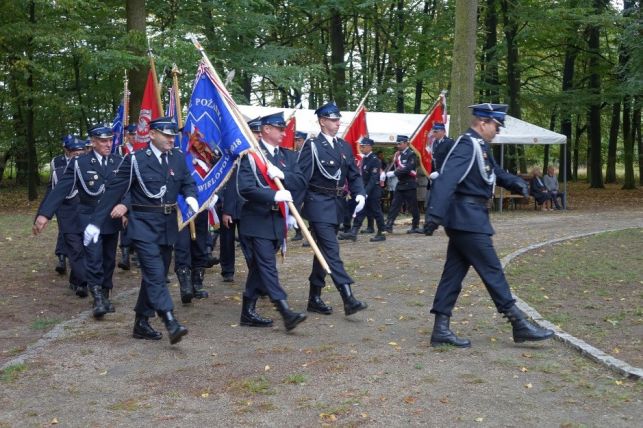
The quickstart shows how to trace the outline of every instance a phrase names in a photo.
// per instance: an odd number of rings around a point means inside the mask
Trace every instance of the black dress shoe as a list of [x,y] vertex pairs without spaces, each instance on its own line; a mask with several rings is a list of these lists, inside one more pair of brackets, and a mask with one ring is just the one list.
[[373,234],[375,232],[373,228],[367,228],[359,231],[360,234]]
[[424,232],[424,230],[414,226],[407,230],[406,234],[423,234]]
[[64,255],[58,255],[58,262],[55,268],[55,271],[61,275],[65,275],[67,267],[66,264],[66,256]]
[[224,274],[223,277],[222,281],[224,282],[228,282],[229,283],[234,282],[234,275],[232,274]]
[[386,237],[380,232],[377,233],[377,234],[369,239],[370,242],[376,242],[385,241],[386,239]]
[[325,315],[329,315],[332,314],[332,307],[326,304],[321,298],[321,293],[322,287],[316,287],[311,284],[309,292],[309,298],[307,308],[307,312],[313,312]]
[[135,323],[133,331],[133,337],[138,339],[153,340],[160,340],[163,334],[153,329],[149,323],[148,317],[142,316],[137,315],[135,319]]

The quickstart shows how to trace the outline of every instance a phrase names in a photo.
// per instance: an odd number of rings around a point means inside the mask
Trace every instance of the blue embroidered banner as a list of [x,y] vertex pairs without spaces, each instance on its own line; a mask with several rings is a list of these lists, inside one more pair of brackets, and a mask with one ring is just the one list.
[[[197,73],[181,137],[181,150],[185,153],[187,165],[196,183],[198,193],[199,211],[206,209],[209,201],[227,179],[238,157],[252,147],[240,127],[246,123],[239,123],[240,118],[233,113],[236,108],[215,83],[215,80],[205,65],[200,63]],[[179,228],[184,227],[196,214],[189,209],[181,195],[178,201],[180,211],[179,220]]]
[[123,123],[124,107],[122,102],[118,108],[112,124],[113,137],[113,141],[111,149],[111,153],[117,153],[119,148],[123,141]]

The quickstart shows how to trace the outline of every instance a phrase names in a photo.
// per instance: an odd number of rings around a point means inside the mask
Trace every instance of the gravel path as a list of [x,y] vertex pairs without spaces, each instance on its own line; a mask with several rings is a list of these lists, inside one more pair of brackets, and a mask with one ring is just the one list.
[[[82,317],[58,329],[59,335],[28,355],[17,378],[0,383],[0,426],[155,426],[161,423],[167,426],[315,426],[320,425],[421,426],[632,426],[643,420],[642,383],[625,379],[556,341],[522,345],[512,343],[510,326],[499,316],[476,274],[468,274],[452,322],[452,328],[474,342],[471,350],[435,349],[428,346],[432,320],[428,313],[444,260],[447,238],[441,230],[432,237],[404,234],[406,227],[400,225],[385,243],[371,243],[362,235],[357,243],[342,243],[342,254],[348,270],[354,275],[356,295],[369,303],[369,309],[348,318],[341,313],[341,300],[335,289],[326,288],[325,299],[336,308],[332,316],[314,315],[288,335],[268,301],[260,302],[259,311],[276,319],[275,329],[239,328],[240,296],[245,273],[240,262],[235,285],[223,284],[215,268],[206,278],[211,298],[176,310],[177,316],[191,331],[179,346],[170,346],[166,339],[157,343],[131,339],[134,293],[117,297],[117,313],[100,322]],[[609,229],[643,226],[643,210],[624,212],[512,212],[495,215],[492,221],[497,231],[494,241],[501,257],[532,244],[573,235]],[[287,259],[279,266],[281,279],[289,293],[291,306],[304,310],[311,257],[309,250],[291,243]],[[179,289],[171,284],[176,303]]]

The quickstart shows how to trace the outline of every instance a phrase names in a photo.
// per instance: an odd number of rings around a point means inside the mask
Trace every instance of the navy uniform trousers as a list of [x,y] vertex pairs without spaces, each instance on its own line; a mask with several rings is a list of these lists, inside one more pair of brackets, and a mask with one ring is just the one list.
[[[340,255],[339,243],[337,239],[337,234],[339,230],[339,224],[334,224],[310,221],[309,225],[311,229],[311,233],[320,250],[331,270],[331,277],[334,284],[338,287],[345,284],[353,284],[354,280],[346,271]],[[327,273],[321,265],[316,257],[314,256],[312,270],[309,279],[310,285],[321,288],[325,286],[325,278]]]
[[396,189],[393,198],[388,216],[389,221],[396,219],[404,203],[405,203],[412,215],[412,226],[417,227],[420,221],[420,217],[417,199],[417,191],[414,187],[413,189],[408,189],[402,190]]
[[198,214],[194,220],[196,235],[196,239],[192,240],[190,234],[190,228],[186,226],[179,233],[174,247],[175,261],[175,271],[182,267],[187,267],[193,269],[207,267],[207,255],[206,250],[209,232],[208,219],[208,211],[206,210]]

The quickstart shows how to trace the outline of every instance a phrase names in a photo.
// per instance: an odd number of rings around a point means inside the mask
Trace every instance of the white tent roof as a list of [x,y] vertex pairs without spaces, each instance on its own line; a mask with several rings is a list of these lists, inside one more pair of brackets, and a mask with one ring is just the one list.
[[[387,113],[367,111],[367,124],[370,138],[379,143],[395,143],[397,134],[411,136],[417,128],[425,115],[420,114]],[[566,144],[565,136],[507,115],[505,122],[506,128],[502,128],[500,133],[493,142],[497,144]],[[313,110],[303,109],[296,109],[295,114],[297,125],[297,130],[305,132],[311,135],[317,135],[320,131],[317,118]],[[282,108],[242,105],[238,106],[247,120],[283,111],[287,118],[294,110]],[[343,135],[345,128],[350,124],[355,112],[342,112],[339,135]]]

